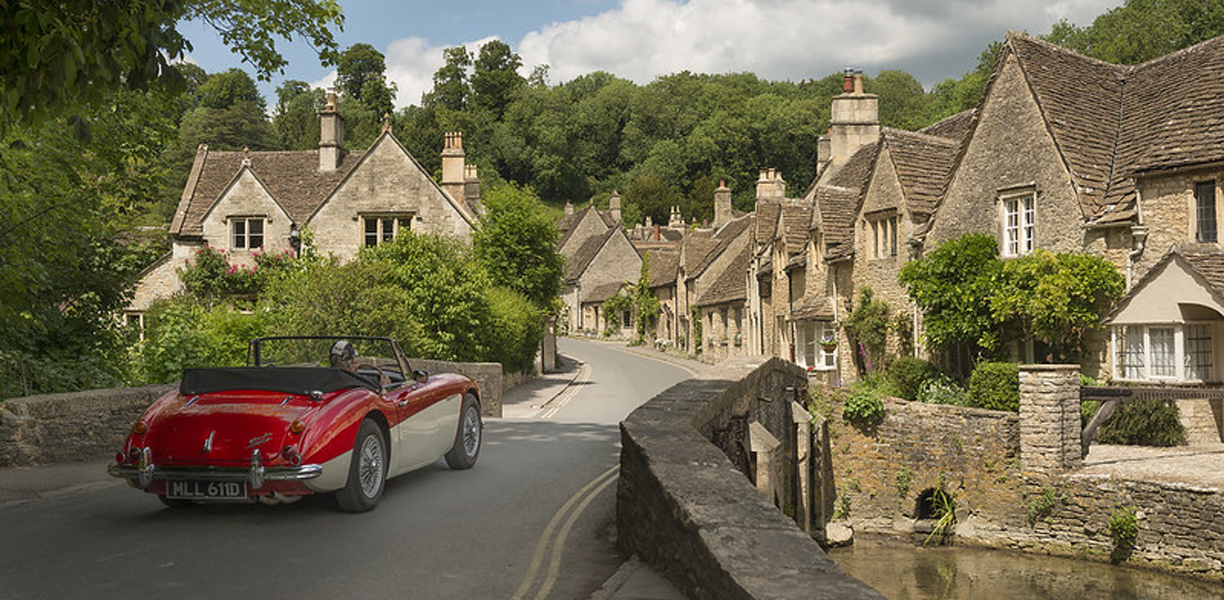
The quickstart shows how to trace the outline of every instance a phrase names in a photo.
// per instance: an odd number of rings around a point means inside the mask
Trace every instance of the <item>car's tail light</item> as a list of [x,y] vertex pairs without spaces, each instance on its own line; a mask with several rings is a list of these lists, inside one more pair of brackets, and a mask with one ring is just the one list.
[[118,464],[122,464],[127,456],[122,452],[117,452],[115,458],[116,463]]
[[297,435],[302,433],[305,429],[305,425],[301,420],[296,420],[291,423],[288,429],[289,433]]
[[296,467],[302,465],[302,458],[294,446],[287,446],[281,450],[281,456],[293,466]]
[[139,420],[132,426],[131,433],[133,435],[143,435],[147,432],[148,428],[147,424],[143,420]]

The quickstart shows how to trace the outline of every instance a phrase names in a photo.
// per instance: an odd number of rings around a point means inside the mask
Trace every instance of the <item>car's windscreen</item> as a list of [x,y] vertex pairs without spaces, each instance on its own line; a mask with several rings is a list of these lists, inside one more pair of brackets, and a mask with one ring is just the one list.
[[[393,383],[403,380],[403,374],[393,346],[389,340],[339,337],[277,337],[260,339],[253,342],[250,354],[250,366],[263,367],[342,367],[350,364],[361,374],[378,377],[384,376]],[[337,343],[348,344],[352,353],[337,347]]]

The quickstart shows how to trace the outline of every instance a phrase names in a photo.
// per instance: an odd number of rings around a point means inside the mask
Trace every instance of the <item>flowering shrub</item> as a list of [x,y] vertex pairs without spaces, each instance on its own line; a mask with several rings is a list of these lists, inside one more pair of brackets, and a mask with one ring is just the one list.
[[255,265],[230,263],[224,250],[206,246],[197,251],[194,261],[188,260],[185,267],[180,270],[180,277],[188,291],[194,296],[208,302],[215,302],[222,299],[236,297],[252,299],[262,291],[267,283],[269,273],[288,267],[297,258],[290,249],[277,254],[254,252]]

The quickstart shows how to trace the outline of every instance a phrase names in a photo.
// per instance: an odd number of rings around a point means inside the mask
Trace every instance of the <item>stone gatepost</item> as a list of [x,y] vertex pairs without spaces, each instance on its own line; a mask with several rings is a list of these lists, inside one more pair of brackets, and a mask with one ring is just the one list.
[[792,421],[795,427],[795,461],[798,475],[798,479],[795,483],[798,504],[795,508],[795,520],[802,530],[810,533],[812,529],[812,501],[811,475],[812,469],[811,460],[812,438],[811,416],[803,405],[793,401],[791,403]]
[[1019,409],[1021,466],[1023,470],[1051,475],[1077,468],[1082,465],[1080,406],[1079,387],[1079,365],[1021,365],[1019,369],[1020,391]]

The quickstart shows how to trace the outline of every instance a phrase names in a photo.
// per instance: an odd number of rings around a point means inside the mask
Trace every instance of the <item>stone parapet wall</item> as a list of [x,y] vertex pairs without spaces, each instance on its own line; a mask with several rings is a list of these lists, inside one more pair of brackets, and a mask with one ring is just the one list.
[[784,424],[784,431],[770,431],[780,444],[794,438],[791,401],[796,388],[802,389],[805,376],[796,366],[773,358],[749,374],[729,368],[722,371],[738,380],[691,380],[676,385],[640,407],[621,424],[622,451],[617,497],[618,544],[627,552],[634,553],[663,573],[690,598],[882,598],[869,586],[844,574],[809,535],[762,495],[728,457],[727,450],[734,454],[738,439],[726,434],[724,448],[711,443],[707,435],[737,429],[734,423]]
[[156,398],[175,388],[176,384],[126,388],[106,389],[8,399],[0,404],[0,467],[24,466],[48,463],[93,460],[108,456],[122,449],[124,438],[134,422]]
[[[120,450],[125,436],[134,422],[155,399],[178,386],[174,383],[132,388],[116,388],[8,399],[0,404],[0,468],[62,462],[95,460],[107,457]],[[435,373],[454,372],[470,377],[481,387],[482,414],[486,417],[501,417],[504,383],[519,384],[524,377],[503,378],[502,367],[499,363],[460,363],[421,359],[410,359],[411,367]]]
[[508,379],[503,374],[502,365],[498,363],[463,363],[417,358],[407,358],[411,369],[424,369],[432,374],[439,373],[457,373],[465,376],[476,382],[480,389],[481,412],[484,417],[502,417],[502,395],[507,388],[522,382],[517,378]]

